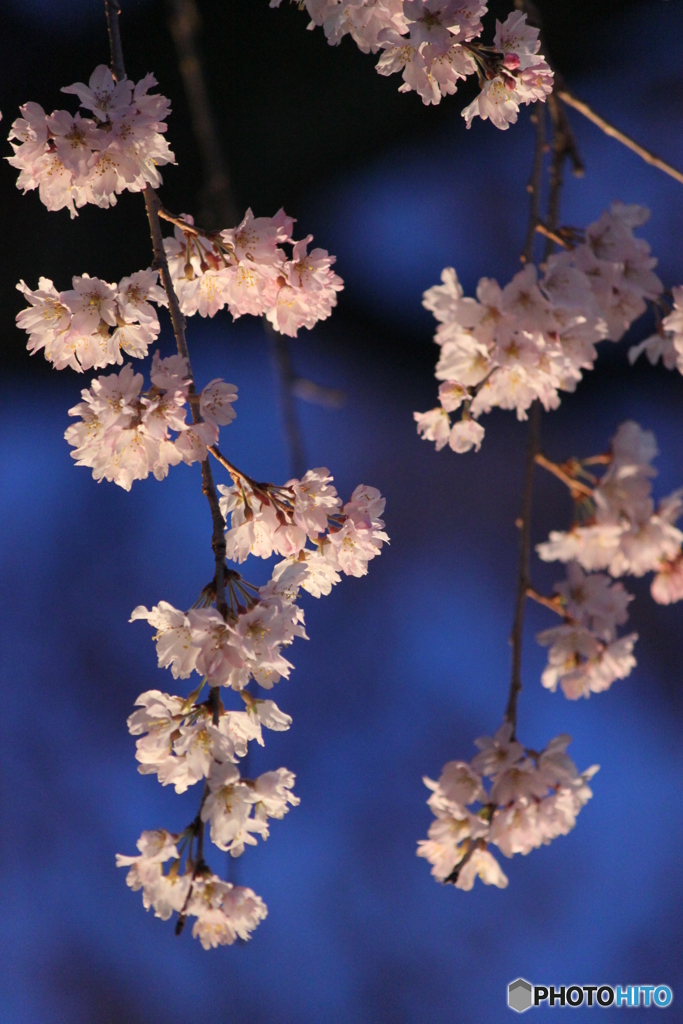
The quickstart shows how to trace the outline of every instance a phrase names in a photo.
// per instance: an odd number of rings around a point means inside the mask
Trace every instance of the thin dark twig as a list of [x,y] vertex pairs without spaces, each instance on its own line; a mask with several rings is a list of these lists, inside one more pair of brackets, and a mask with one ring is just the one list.
[[194,133],[205,169],[205,186],[203,191],[208,213],[206,220],[224,227],[237,222],[237,213],[231,190],[230,181],[210,103],[197,40],[197,36],[201,21],[195,0],[168,0],[171,12],[170,27],[178,54],[180,67],[189,106]]
[[530,117],[536,128],[536,138],[533,163],[530,178],[526,187],[530,197],[530,211],[527,232],[521,256],[521,261],[526,264],[532,260],[536,233],[540,220],[542,172],[546,148],[545,127],[545,110],[539,104],[537,109]]
[[479,849],[484,850],[486,847],[485,843],[480,839],[474,840],[470,840],[470,844],[466,852],[461,860],[456,865],[449,875],[443,881],[444,884],[451,884],[456,885],[461,872],[471,859],[474,853]]
[[117,82],[126,78],[120,31],[118,20],[120,13],[120,7],[117,0],[105,0],[105,10],[111,57],[111,68],[113,76]]
[[548,229],[544,224],[540,223],[536,225],[536,231],[548,239],[552,239],[555,244],[566,250],[573,248],[573,246],[560,235],[557,233]]
[[579,99],[562,84],[558,84],[557,95],[561,101],[576,110],[598,127],[608,136],[615,139],[635,153],[647,163],[662,171],[683,185],[683,173],[648,149],[638,143],[624,132],[597,113],[585,102]]
[[[162,283],[168,299],[170,315],[178,352],[187,362],[188,373],[190,378],[189,395],[193,423],[201,422],[198,398],[185,335],[185,323],[173,285],[164,246],[159,217],[161,206],[157,193],[150,185],[143,192],[147,214],[154,256],[154,266],[160,272]],[[225,598],[225,582],[224,571],[226,550],[224,533],[225,523],[221,511],[208,456],[202,463],[202,490],[209,503],[213,526],[212,541],[215,563],[216,608],[225,617],[228,610]],[[116,0],[105,0],[105,9],[110,45],[112,73],[118,81],[125,77],[125,69],[118,17],[121,11]]]
[[305,471],[305,460],[295,401],[295,387],[298,379],[293,369],[289,344],[287,339],[273,328],[264,317],[263,322],[267,336],[276,377],[279,383],[281,410],[285,435],[288,445],[290,457],[290,470],[294,477],[301,478]]
[[[154,255],[154,266],[159,270],[164,288],[168,298],[170,315],[178,352],[186,360],[190,379],[189,395],[193,422],[198,424],[201,420],[194,377],[192,372],[185,332],[185,323],[174,288],[163,243],[159,214],[160,203],[156,191],[149,186],[144,191],[145,204],[149,223]],[[219,507],[219,501],[208,456],[201,464],[202,478],[202,490],[209,503],[213,522],[212,545],[215,562],[216,607],[224,618],[228,611],[225,594],[224,570],[226,553],[225,536],[225,522]]]
[[593,488],[570,475],[560,466],[550,460],[538,450],[535,455],[535,460],[536,464],[549,471],[564,483],[569,489],[574,499],[576,499],[580,496],[592,498],[594,493]]
[[[578,144],[562,104],[558,102],[557,98],[564,87],[564,81],[561,74],[553,68],[554,80],[554,89],[548,101],[548,105],[551,109],[551,115],[558,122],[564,143],[566,157],[571,161],[573,175],[580,178],[585,175],[585,165],[578,148]],[[552,109],[555,105],[558,111],[553,115]]]
[[563,170],[565,161],[570,155],[574,146],[573,135],[567,135],[567,122],[560,103],[554,93],[548,97],[548,104],[553,129],[551,146],[552,152],[549,176],[550,180],[548,199],[548,208],[546,220],[546,241],[544,251],[544,260],[548,259],[555,247],[555,233],[559,225],[560,207],[560,197],[563,181]]
[[564,619],[565,613],[562,607],[559,596],[549,598],[541,594],[532,587],[527,587],[526,596],[530,599],[547,608]]
[[[231,191],[228,171],[221,147],[215,119],[211,106],[197,40],[200,18],[195,0],[168,0],[171,11],[170,26],[178,53],[180,68],[190,109],[193,128],[204,166],[206,183],[204,194],[209,208],[206,220],[225,226],[236,222],[235,205]],[[298,378],[293,369],[289,340],[273,331],[264,317],[263,323],[267,335],[273,366],[279,389],[284,432],[288,447],[292,473],[299,478],[305,471],[303,446],[296,409],[296,386]],[[160,215],[184,229],[182,223],[162,211]],[[311,389],[311,396],[318,393]]]
[[540,442],[540,403],[537,399],[532,405],[530,410],[523,497],[520,527],[520,555],[517,592],[513,625],[510,640],[512,648],[512,664],[510,690],[504,718],[512,724],[513,738],[516,731],[518,698],[522,688],[521,667],[524,615],[527,593],[530,586],[531,518],[533,498],[533,481],[536,455]]

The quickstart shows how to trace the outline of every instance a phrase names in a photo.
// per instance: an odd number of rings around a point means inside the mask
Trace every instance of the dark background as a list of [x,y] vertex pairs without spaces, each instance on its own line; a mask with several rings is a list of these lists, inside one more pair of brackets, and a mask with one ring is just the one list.
[[[296,772],[301,805],[237,863],[235,877],[264,896],[271,912],[250,943],[208,953],[145,912],[114,867],[114,852],[131,852],[143,828],[181,828],[195,813],[197,794],[181,797],[138,775],[125,720],[138,693],[153,686],[173,690],[173,679],[157,668],[148,630],[126,622],[133,606],[165,599],[188,608],[210,575],[209,522],[196,467],[177,467],[165,482],[136,482],[130,495],[73,468],[62,434],[85,378],[28,356],[13,320],[23,303],[13,284],[48,275],[61,290],[83,271],[112,281],[150,263],[142,197],[124,193],[115,210],[47,213],[34,192],[22,198],[9,165],[0,167],[2,254],[0,313],[5,372],[0,400],[2,635],[0,1009],[2,1024],[159,1024],[170,1019],[209,1019],[226,1024],[438,1024],[504,1020],[506,983],[520,975],[538,984],[667,983],[677,992],[667,1020],[681,1016],[681,661],[683,608],[654,606],[645,581],[629,581],[639,666],[629,678],[588,702],[570,703],[538,685],[545,657],[532,635],[549,623],[544,609],[529,609],[519,733],[532,748],[566,730],[579,768],[601,762],[592,800],[569,837],[503,864],[511,886],[463,893],[436,885],[413,849],[431,822],[421,775],[437,776],[444,761],[473,755],[472,739],[499,726],[507,693],[524,429],[510,414],[491,414],[482,453],[457,457],[418,440],[411,414],[435,404],[433,320],[420,306],[421,293],[453,264],[470,294],[483,274],[505,282],[516,271],[524,232],[532,138],[526,110],[507,133],[479,121],[467,133],[459,111],[473,96],[467,85],[435,109],[397,91],[399,76],[383,79],[349,39],[334,49],[294,6],[270,11],[265,0],[200,0],[202,53],[236,206],[265,216],[283,207],[337,259],[346,286],[333,317],[291,345],[296,371],[347,394],[343,410],[298,405],[308,466],[329,465],[345,498],[359,481],[382,487],[391,542],[363,580],[347,579],[325,600],[304,599],[310,640],[291,649],[297,671],[273,695],[295,721],[289,733],[271,735],[254,762],[256,772],[283,765]],[[670,161],[683,167],[682,11],[680,2],[581,2],[541,4],[549,52],[574,91]],[[683,382],[678,374],[626,362],[627,342],[607,348],[596,369],[543,425],[544,447],[553,458],[599,451],[626,417],[656,431],[661,449],[656,495],[683,483]],[[109,58],[100,2],[4,1],[0,15],[0,104],[5,134],[23,101],[74,108],[58,91]],[[258,478],[285,480],[290,469],[266,338],[258,323],[190,320],[189,340],[199,386],[219,374],[239,387],[238,417],[220,442],[234,460]],[[653,218],[644,228],[666,286],[683,282],[683,189],[570,113],[587,167],[586,178],[566,183],[562,221],[583,227],[617,198],[650,206]],[[168,136],[179,164],[164,170],[163,200],[171,210],[197,212],[205,204],[204,179],[163,3],[123,3],[122,32],[128,72],[135,81],[152,69],[173,103]],[[569,501],[555,480],[538,477],[534,540],[568,524]],[[535,563],[537,586],[549,590],[558,570]],[[226,857],[214,849],[210,863],[223,872]],[[490,9],[504,18],[512,4],[499,2]],[[162,352],[172,352],[171,334],[162,332]],[[258,582],[265,567],[246,565]]]

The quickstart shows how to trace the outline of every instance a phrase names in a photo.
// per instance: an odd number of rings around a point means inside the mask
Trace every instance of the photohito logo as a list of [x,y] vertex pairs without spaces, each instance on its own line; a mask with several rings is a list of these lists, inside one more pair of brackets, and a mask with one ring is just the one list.
[[625,986],[595,985],[546,986],[542,985],[533,985],[523,978],[519,978],[508,985],[508,1007],[520,1013],[545,1003],[549,1006],[578,1007],[583,1005],[605,1007],[611,1006],[622,1007],[654,1007],[664,1008],[670,1005],[673,999],[672,989],[666,985],[629,985]]

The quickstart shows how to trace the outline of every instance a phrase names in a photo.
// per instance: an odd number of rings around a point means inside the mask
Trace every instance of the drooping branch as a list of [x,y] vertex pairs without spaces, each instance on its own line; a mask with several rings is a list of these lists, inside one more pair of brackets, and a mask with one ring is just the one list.
[[558,478],[570,489],[573,498],[577,499],[581,496],[586,497],[593,497],[593,489],[588,485],[583,483],[568,473],[559,465],[550,460],[540,452],[537,452],[535,456],[535,462]]
[[[149,184],[143,193],[147,213],[154,257],[153,267],[159,271],[168,302],[170,315],[178,353],[187,361],[187,371],[190,379],[189,400],[193,422],[200,422],[199,400],[192,371],[185,333],[185,323],[173,285],[164,246],[159,217],[161,204],[155,190]],[[212,547],[214,554],[215,572],[216,606],[221,615],[225,616],[228,610],[225,595],[225,523],[219,505],[219,501],[208,457],[201,463],[202,479],[202,490],[209,503],[212,519]],[[120,8],[117,0],[104,0],[110,47],[112,73],[118,82],[126,77],[119,23]]]
[[[189,398],[193,422],[197,423],[201,421],[198,398],[190,361],[185,332],[185,323],[174,288],[163,243],[159,213],[160,202],[154,189],[149,186],[144,191],[145,204],[149,223],[154,255],[154,267],[159,270],[169,304],[169,310],[178,352],[187,362],[188,374],[190,378]],[[224,579],[226,548],[224,532],[225,522],[220,509],[218,496],[207,454],[207,459],[201,462],[202,482],[202,490],[210,506],[213,527],[212,538],[212,547],[214,554],[215,568],[216,608],[225,617],[227,610]]]
[[[200,17],[195,0],[168,0],[171,13],[170,26],[178,54],[180,68],[190,109],[193,129],[204,167],[206,184],[204,190],[209,221],[226,226],[238,222],[228,173],[210,100],[197,41]],[[274,372],[279,388],[284,432],[288,447],[292,474],[298,478],[305,472],[303,446],[295,402],[297,377],[293,370],[289,340],[272,330],[269,323],[263,317],[263,324],[268,340]],[[184,223],[164,210],[160,215],[186,231]],[[210,237],[212,232],[185,232],[200,233]]]
[[126,77],[118,19],[120,14],[120,7],[117,0],[105,0],[105,10],[111,58],[111,68],[114,79],[118,82]]
[[292,476],[299,478],[305,473],[305,460],[295,403],[295,390],[297,378],[293,368],[289,343],[283,335],[275,331],[265,318],[264,323],[276,378],[279,384],[281,411],[284,427],[285,437],[288,443]]
[[549,598],[541,594],[529,585],[526,592],[526,596],[530,599],[554,612],[556,614],[565,619],[565,614],[561,605],[561,599],[557,596]]
[[228,173],[210,104],[207,86],[197,43],[197,35],[200,25],[200,17],[195,0],[168,0],[171,13],[169,24],[178,54],[180,67],[191,116],[194,133],[205,169],[205,186],[203,190],[209,216],[207,220],[224,226],[238,222]]
[[536,455],[540,444],[540,421],[541,409],[540,402],[536,399],[530,409],[522,507],[519,523],[520,531],[520,549],[517,591],[513,624],[510,640],[512,648],[512,663],[510,689],[504,718],[512,724],[514,738],[516,730],[518,698],[522,688],[521,673],[521,665],[525,604],[530,586],[531,522],[533,499],[533,481]]
[[526,264],[532,260],[536,233],[541,221],[541,191],[543,166],[546,149],[545,122],[545,111],[541,105],[537,103],[537,108],[531,116],[531,121],[535,124],[536,134],[534,157],[531,174],[526,188],[530,196],[530,211],[527,232],[521,256],[521,261]]
[[628,135],[596,112],[585,102],[581,100],[563,86],[558,90],[557,95],[561,101],[576,110],[599,128],[608,136],[616,140],[636,154],[647,163],[662,171],[683,185],[683,172],[666,162],[650,150],[641,145]]

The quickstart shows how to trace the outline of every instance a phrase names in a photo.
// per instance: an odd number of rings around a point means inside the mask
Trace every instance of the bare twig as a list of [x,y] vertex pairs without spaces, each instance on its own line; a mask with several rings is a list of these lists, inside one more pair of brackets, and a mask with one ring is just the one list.
[[566,120],[563,116],[562,108],[555,95],[551,94],[548,98],[548,104],[553,128],[552,135],[552,156],[549,175],[550,182],[547,209],[546,223],[547,231],[544,252],[544,260],[548,259],[554,248],[554,235],[559,224],[560,195],[563,182],[563,174],[564,162],[570,151],[570,146],[565,132]]
[[289,344],[287,339],[281,334],[273,329],[270,323],[264,318],[264,326],[268,339],[275,375],[279,384],[281,411],[285,436],[288,444],[290,459],[290,469],[293,476],[299,478],[305,473],[305,460],[295,401],[295,385],[297,378],[293,369]]
[[443,883],[456,885],[459,877],[462,870],[471,859],[474,853],[479,849],[484,850],[486,846],[485,842],[480,839],[475,840],[469,840],[469,845],[467,850],[463,857],[454,868],[448,876],[444,878]]
[[118,18],[120,14],[120,7],[117,0],[105,0],[105,14],[107,25],[111,58],[111,68],[113,76],[118,83],[126,77]]
[[[201,421],[195,383],[193,377],[185,334],[185,323],[173,285],[163,242],[159,217],[161,206],[157,193],[150,185],[143,192],[149,225],[154,256],[154,267],[159,271],[164,289],[168,298],[169,310],[178,352],[187,362],[188,374],[190,378],[189,394],[193,423]],[[224,571],[226,550],[224,533],[225,524],[219,505],[218,497],[208,457],[201,464],[203,492],[209,503],[213,522],[212,544],[215,566],[216,607],[224,617],[228,610],[225,595]],[[110,45],[112,73],[118,82],[125,77],[125,70],[118,17],[120,10],[117,0],[104,0]]]
[[197,44],[197,34],[200,27],[200,17],[195,0],[168,0],[171,12],[170,27],[178,54],[180,69],[190,110],[194,133],[205,169],[205,187],[203,191],[208,215],[206,219],[224,227],[237,222],[237,214],[231,190],[230,182],[209,100],[207,87]]
[[537,232],[547,238],[552,240],[555,243],[565,249],[570,249],[571,245],[557,233],[550,230],[540,222],[536,227]]
[[544,606],[558,615],[564,618],[565,614],[562,608],[559,596],[553,598],[549,598],[541,594],[532,587],[527,587],[526,596],[539,604]]
[[572,497],[576,499],[580,496],[587,497],[593,497],[593,488],[583,483],[570,475],[559,465],[553,462],[541,453],[537,452],[535,456],[535,460],[536,464],[549,471],[564,483],[569,488],[572,493]]
[[513,624],[510,640],[512,648],[512,664],[510,690],[504,718],[512,724],[512,733],[513,739],[516,731],[518,698],[522,688],[521,673],[521,662],[523,635],[524,615],[527,593],[530,586],[531,519],[533,497],[533,481],[535,461],[540,441],[540,402],[536,399],[530,409],[524,486],[520,530],[520,553],[517,594]]
[[[224,226],[238,222],[226,164],[222,151],[206,84],[197,38],[200,22],[200,17],[195,0],[168,0],[171,11],[170,26],[178,53],[180,66],[191,114],[193,129],[204,166],[206,183],[204,194],[209,208],[207,220]],[[273,331],[264,317],[263,324],[267,335],[274,371],[279,387],[284,432],[289,451],[292,474],[299,477],[305,472],[303,445],[297,416],[295,383],[298,379],[293,371],[289,340]],[[160,215],[189,234],[204,234],[210,237],[212,232],[188,229],[183,221],[164,210]]]
[[240,480],[247,484],[253,490],[259,490],[264,486],[254,479],[240,470],[223,455],[216,445],[208,446],[208,450],[221,465],[228,471],[235,481]]
[[[197,423],[201,421],[194,378],[191,367],[185,332],[185,323],[174,288],[163,243],[159,214],[160,203],[156,191],[149,186],[145,190],[144,195],[154,255],[154,266],[159,270],[163,286],[168,298],[170,315],[178,352],[186,360],[190,379],[189,395],[193,422]],[[208,457],[201,463],[202,481],[202,490],[209,503],[213,525],[212,542],[215,564],[216,607],[224,617],[228,611],[225,596],[224,571],[226,552],[225,535],[225,522],[219,507],[219,501]]]
[[297,398],[310,403],[333,409],[340,409],[344,407],[347,397],[345,392],[340,389],[319,384],[308,378],[294,376],[292,384],[292,391]]
[[565,87],[558,88],[557,95],[561,101],[576,110],[598,127],[608,136],[618,141],[637,155],[647,163],[662,171],[683,185],[683,172],[671,165],[643,146],[598,114],[585,102],[579,99]]
[[536,126],[536,138],[533,163],[530,178],[526,187],[530,197],[530,211],[526,236],[521,256],[521,261],[526,264],[533,259],[534,242],[541,219],[540,213],[541,203],[541,190],[543,166],[546,149],[545,126],[545,109],[538,103],[537,108],[531,116],[531,120]]

